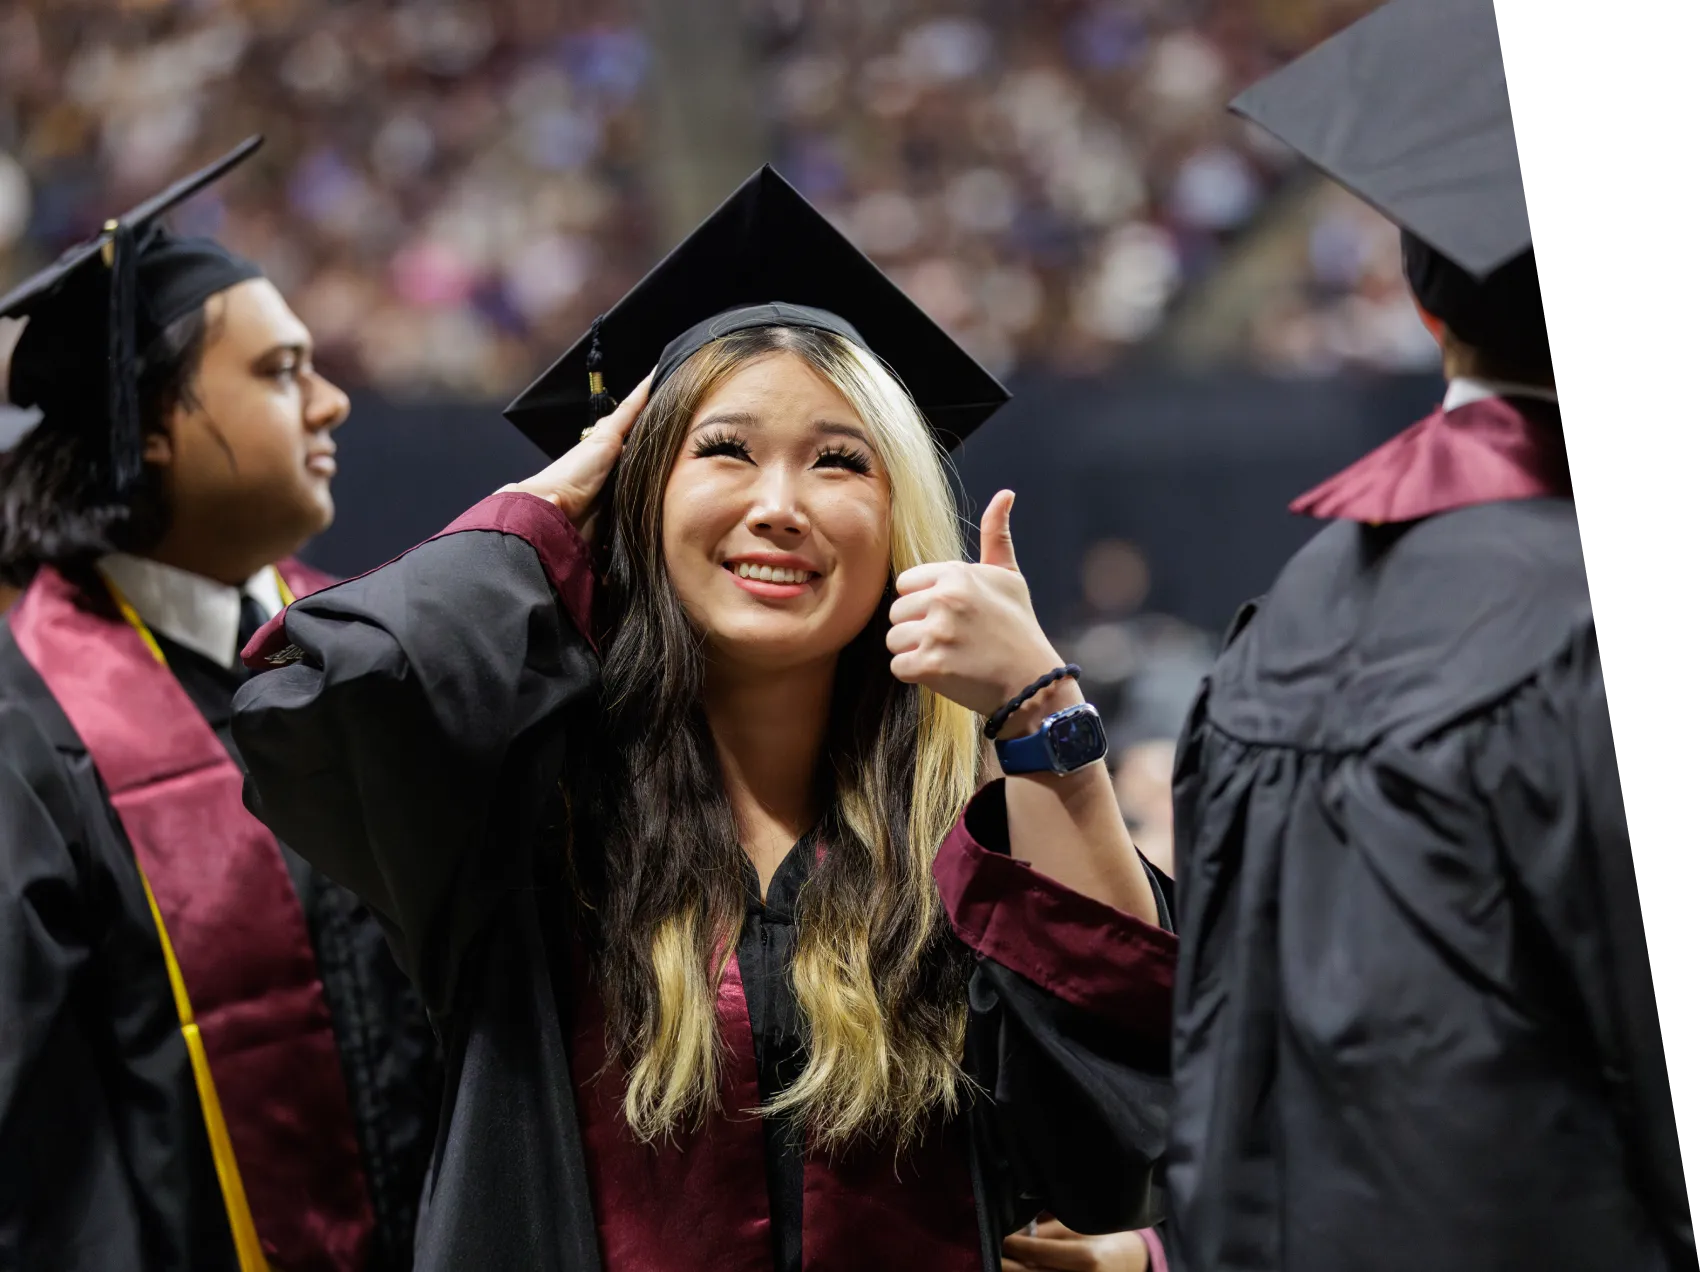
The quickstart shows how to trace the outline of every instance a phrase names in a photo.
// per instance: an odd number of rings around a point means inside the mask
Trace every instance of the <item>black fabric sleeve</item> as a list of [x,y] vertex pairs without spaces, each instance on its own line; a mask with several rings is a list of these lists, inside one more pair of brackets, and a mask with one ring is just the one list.
[[262,654],[287,664],[254,677],[236,696],[233,733],[249,767],[248,804],[290,847],[367,901],[383,920],[399,958],[439,1023],[453,1004],[459,962],[504,890],[524,885],[538,826],[560,810],[558,783],[570,737],[595,727],[596,658],[563,602],[587,579],[587,554],[558,511],[525,496],[497,496],[440,535],[379,570],[292,604]]
[[1496,709],[1474,734],[1473,774],[1480,798],[1489,803],[1503,856],[1552,958],[1563,970],[1596,1055],[1627,1152],[1627,1167],[1675,1267],[1696,1267],[1693,1232],[1597,643],[1591,624],[1529,686]]
[[24,1227],[18,1205],[32,1191],[26,1182],[32,1169],[23,1145],[12,1143],[9,1133],[36,1121],[19,1103],[31,1088],[52,1037],[65,1025],[75,979],[90,957],[79,871],[60,824],[75,813],[71,808],[52,809],[47,802],[62,792],[67,802],[71,795],[56,773],[57,755],[24,714],[0,706],[0,1021],[4,1021],[5,1045],[0,1048],[0,1265],[6,1265],[6,1235]]
[[996,961],[980,961],[971,981],[967,1068],[982,1092],[974,1110],[976,1149],[987,1170],[988,1202],[1001,1232],[1010,1232],[1042,1210],[1079,1233],[1098,1234],[1149,1227],[1162,1211],[1158,1167],[1168,1128],[1169,1085],[1165,1050],[1058,999]]
[[1072,892],[1010,859],[1000,782],[975,797],[961,828],[941,852],[940,879],[958,934],[980,955],[971,979],[965,1064],[980,1093],[974,1108],[974,1135],[984,1203],[1003,1233],[1044,1210],[1077,1232],[1097,1234],[1149,1227],[1161,1209],[1158,1169],[1167,1134],[1170,1090],[1168,1050],[1174,951],[1174,936]]

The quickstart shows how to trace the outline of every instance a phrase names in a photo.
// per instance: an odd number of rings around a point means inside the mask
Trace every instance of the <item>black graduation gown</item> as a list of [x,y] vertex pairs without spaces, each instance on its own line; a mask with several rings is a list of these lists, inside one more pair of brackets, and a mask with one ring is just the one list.
[[[210,1272],[237,1267],[230,1230],[159,940],[128,840],[85,747],[46,685],[0,621],[0,1018],[7,1038],[0,1050],[0,1267],[46,1272]],[[375,1272],[403,1272],[412,1265],[413,1229],[439,1102],[441,1063],[422,1007],[362,902],[284,847],[285,865],[302,903],[336,1034],[375,1221],[369,1266]],[[244,676],[155,634],[171,670],[229,750],[231,697]]]
[[1184,936],[1176,991],[1176,1100],[1168,1176],[1174,1221],[1189,1272],[1499,1272],[1504,1269],[1637,1272],[1695,1267],[1694,1248],[1574,506],[1567,498],[1490,502],[1386,528],[1336,521],[1295,558],[1263,601],[1244,612],[1196,704],[1175,770],[1178,922]]
[[[579,1118],[584,1077],[570,1068],[572,902],[561,882],[564,841],[558,778],[567,763],[595,763],[598,662],[581,634],[591,584],[580,544],[554,509],[527,496],[495,496],[441,535],[371,574],[298,601],[249,654],[284,665],[249,682],[237,696],[235,735],[250,764],[249,807],[383,914],[443,1036],[449,1087],[420,1230],[420,1272],[477,1267],[589,1272],[603,1267]],[[996,960],[981,957],[971,986],[968,1067],[987,1094],[971,1116],[980,1266],[996,1270],[1002,1237],[1044,1207],[1088,1232],[1144,1227],[1159,1204],[1152,1176],[1166,1127],[1168,994],[1162,985],[1143,1035],[1083,1009]],[[793,1077],[797,1017],[788,979],[790,901],[807,870],[808,854],[795,850],[774,877],[767,907],[754,897],[738,954],[765,1089]],[[797,1269],[803,1223],[799,1156],[780,1127],[765,1127],[775,1268]],[[977,800],[976,836],[1007,851],[1000,787]],[[1103,964],[1113,964],[1120,932],[1105,932]]]

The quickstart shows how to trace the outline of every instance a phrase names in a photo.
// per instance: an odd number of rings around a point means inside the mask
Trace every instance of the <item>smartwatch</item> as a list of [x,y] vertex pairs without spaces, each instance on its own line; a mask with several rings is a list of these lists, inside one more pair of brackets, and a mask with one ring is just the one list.
[[1108,741],[1099,713],[1091,704],[1080,704],[1065,709],[1046,718],[1035,733],[1022,737],[996,742],[995,746],[1000,765],[1006,775],[1049,772],[1061,775],[1069,774],[1105,758],[1108,752]]

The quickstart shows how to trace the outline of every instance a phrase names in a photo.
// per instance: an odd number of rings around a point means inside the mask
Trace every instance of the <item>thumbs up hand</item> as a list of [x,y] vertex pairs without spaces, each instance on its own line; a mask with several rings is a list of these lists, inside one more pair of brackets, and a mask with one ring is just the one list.
[[897,679],[929,688],[983,716],[991,715],[1022,689],[1063,662],[1036,620],[1026,583],[1017,566],[1009,521],[1015,494],[1006,490],[993,497],[981,519],[979,563],[953,561],[924,564],[907,570],[895,581],[898,598],[891,608],[887,647],[893,655],[892,672]]

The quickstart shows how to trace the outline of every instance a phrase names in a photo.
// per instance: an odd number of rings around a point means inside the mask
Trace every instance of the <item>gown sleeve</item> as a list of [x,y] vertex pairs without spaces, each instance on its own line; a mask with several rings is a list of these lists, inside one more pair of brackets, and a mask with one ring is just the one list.
[[1168,1131],[1169,1044],[1176,937],[1064,887],[1010,856],[1002,782],[997,780],[978,793],[940,852],[935,869],[954,931],[978,958],[971,980],[966,1067],[985,1098],[977,1101],[974,1128],[985,1205],[1005,1233],[1044,1209],[1077,1233],[1106,1233],[1147,1227],[1160,1209],[1157,1169]]
[[[41,1117],[32,1104],[62,1094],[80,1073],[55,1072],[49,1058],[72,1010],[72,988],[89,956],[80,872],[64,827],[77,824],[71,794],[59,771],[57,753],[24,712],[0,705],[0,1015],[6,1039],[0,1047],[0,1163],[21,1164],[40,1149]],[[0,1266],[14,1266],[24,1257],[13,1242],[30,1227],[31,1207],[42,1203],[31,1185],[31,1174],[0,1166]],[[48,1164],[37,1162],[36,1169],[52,1170]]]
[[540,828],[560,813],[558,783],[573,728],[594,728],[598,668],[587,633],[593,580],[587,548],[555,507],[530,495],[500,494],[483,501],[442,533],[374,572],[305,597],[263,629],[245,653],[250,665],[266,668],[242,687],[235,700],[233,732],[249,770],[248,805],[290,847],[365,900],[381,919],[403,966],[439,1023],[453,1005],[458,965],[504,891],[523,885]]
[[1526,687],[1497,708],[1472,733],[1472,774],[1478,797],[1490,807],[1498,844],[1549,957],[1559,968],[1595,1056],[1628,1154],[1628,1170],[1677,1267],[1694,1267],[1694,1238],[1596,637],[1591,624]]

